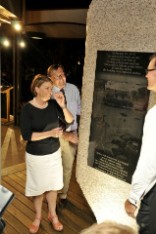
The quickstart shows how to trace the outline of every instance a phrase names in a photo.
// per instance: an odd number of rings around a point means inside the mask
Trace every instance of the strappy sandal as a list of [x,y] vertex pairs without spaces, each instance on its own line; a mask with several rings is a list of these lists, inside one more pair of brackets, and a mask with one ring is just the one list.
[[49,213],[48,215],[48,219],[52,225],[54,230],[57,231],[62,231],[63,230],[63,226],[61,222],[58,220],[58,216],[57,215],[53,216],[52,217]]
[[[37,233],[39,229],[40,225],[40,220],[42,219],[38,218],[35,218],[34,222],[32,223],[29,229],[29,232],[33,234]],[[35,220],[39,220],[39,224],[38,225],[34,224]]]

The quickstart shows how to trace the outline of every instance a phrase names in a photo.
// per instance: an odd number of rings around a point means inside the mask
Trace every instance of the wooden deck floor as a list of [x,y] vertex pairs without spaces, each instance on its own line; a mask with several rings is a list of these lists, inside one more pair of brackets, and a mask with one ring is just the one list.
[[[3,168],[3,173],[2,180],[1,184],[10,190],[15,194],[15,198],[5,211],[3,217],[6,222],[6,227],[3,234],[28,234],[29,230],[28,229],[34,217],[34,210],[33,206],[32,199],[24,196],[25,174],[24,161],[23,164],[19,158],[19,164],[13,165],[13,156],[14,146],[11,150],[9,147],[11,147],[9,143],[4,142],[5,137],[8,131],[5,125],[5,134],[3,131],[2,144],[2,151],[6,154],[5,157],[7,160],[6,164],[3,156],[2,158],[3,164],[8,166]],[[75,165],[73,171],[68,197],[68,201],[67,205],[64,209],[59,208],[58,212],[60,219],[64,225],[64,230],[59,233],[70,234],[76,234],[85,228],[96,222],[95,218],[75,178]],[[54,234],[59,232],[54,231],[51,226],[47,219],[47,214],[48,212],[46,203],[44,200],[43,206],[42,219],[40,228],[38,234]],[[17,145],[15,148],[16,154],[18,151],[18,155],[22,154],[22,151],[20,147],[18,147],[18,141],[13,143]],[[17,127],[13,135],[19,135]],[[9,165],[9,156],[11,159],[12,164]],[[3,143],[6,143],[4,151]],[[17,154],[14,156],[16,157],[15,161],[17,161]],[[6,145],[8,146],[8,150],[6,150]],[[13,126],[12,128],[13,132],[14,130]],[[14,140],[17,138],[15,136]]]

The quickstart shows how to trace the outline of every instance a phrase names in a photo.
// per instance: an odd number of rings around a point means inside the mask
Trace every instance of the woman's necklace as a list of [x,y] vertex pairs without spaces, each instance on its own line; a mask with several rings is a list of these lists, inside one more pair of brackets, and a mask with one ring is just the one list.
[[48,106],[48,102],[39,103],[36,98],[33,98],[32,103],[35,107],[42,109],[46,108]]

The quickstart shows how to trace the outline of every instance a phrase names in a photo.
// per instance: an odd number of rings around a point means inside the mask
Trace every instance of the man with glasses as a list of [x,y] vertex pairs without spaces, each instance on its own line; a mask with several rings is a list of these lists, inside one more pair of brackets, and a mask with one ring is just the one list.
[[[156,104],[147,112],[145,119],[143,131],[142,145],[141,147],[140,156],[138,161],[137,166],[132,178],[132,184],[131,191],[129,197],[125,202],[125,209],[128,215],[135,218],[135,212],[140,200],[141,202],[140,207],[136,218],[139,226],[139,234],[156,234],[156,175]],[[156,92],[156,53],[151,58],[148,67],[146,71],[146,76],[148,83],[147,89]]]
[[[67,200],[67,194],[69,187],[71,177],[72,173],[73,164],[76,152],[78,141],[78,125],[80,114],[80,107],[81,103],[80,100],[80,96],[78,88],[74,85],[66,82],[66,77],[65,73],[64,68],[62,65],[58,64],[53,64],[47,69],[47,73],[48,77],[52,80],[54,86],[53,87],[53,93],[58,92],[60,91],[64,93],[66,99],[67,105],[74,117],[74,121],[72,125],[68,128],[64,130],[63,135],[60,139],[61,148],[62,152],[63,172],[64,182],[64,186],[62,191],[63,192],[59,194],[60,201],[59,203],[63,208],[66,204]],[[64,128],[63,123],[61,123],[62,128]]]

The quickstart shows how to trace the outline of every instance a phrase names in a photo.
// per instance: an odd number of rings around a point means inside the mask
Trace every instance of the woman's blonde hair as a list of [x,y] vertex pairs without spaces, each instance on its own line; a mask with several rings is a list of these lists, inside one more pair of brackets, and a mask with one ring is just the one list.
[[106,221],[100,224],[94,224],[88,228],[87,228],[80,232],[80,234],[137,234],[139,233],[130,227],[126,225],[117,223],[115,222]]
[[33,95],[34,96],[38,95],[37,94],[35,90],[36,87],[40,87],[43,83],[48,82],[50,82],[52,85],[52,82],[50,78],[49,79],[46,75],[40,74],[36,74],[38,75],[35,75],[31,83],[30,89]]

